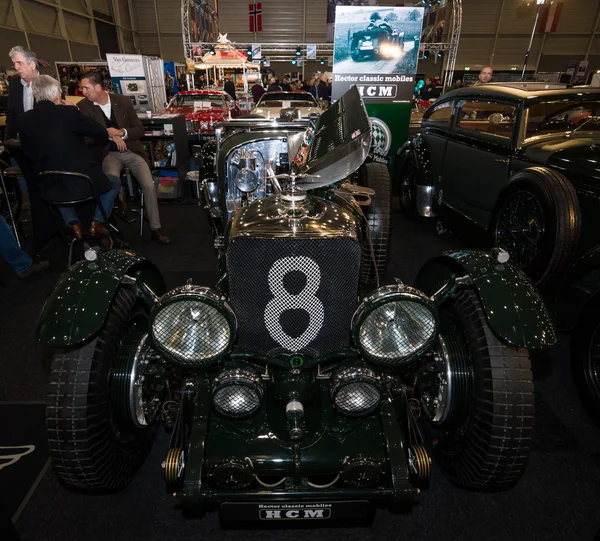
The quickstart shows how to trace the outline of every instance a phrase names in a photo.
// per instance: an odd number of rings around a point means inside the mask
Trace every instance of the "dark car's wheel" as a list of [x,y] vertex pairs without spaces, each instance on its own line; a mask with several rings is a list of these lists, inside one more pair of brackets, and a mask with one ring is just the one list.
[[421,402],[433,436],[434,455],[447,477],[455,484],[464,488],[486,491],[508,489],[518,481],[526,464],[534,423],[533,379],[528,351],[506,346],[493,335],[489,327],[478,294],[470,289],[464,289],[440,311],[441,329],[438,349],[434,363],[417,379],[416,394]]
[[502,197],[497,206],[491,224],[492,240],[493,244],[507,250],[511,257],[511,262],[520,268],[541,288],[548,288],[565,272],[572,262],[577,248],[581,227],[581,216],[576,192],[568,179],[558,172],[546,168],[534,167],[518,173],[512,179],[513,183]]
[[600,426],[600,296],[590,301],[582,313],[572,336],[571,347],[571,361],[573,376],[582,401],[593,420]]
[[382,279],[388,259],[389,249],[391,214],[391,185],[387,166],[383,164],[370,162],[363,165],[358,172],[358,184],[373,189],[375,192],[370,205],[362,208],[369,225],[371,244],[367,235],[363,235],[361,271],[360,272],[360,280],[363,285],[375,283],[377,278]]
[[150,355],[151,350],[145,346],[146,315],[137,308],[135,296],[129,291],[122,289],[115,296],[103,326],[97,337],[82,347],[55,354],[51,362],[46,411],[46,425],[50,454],[55,470],[62,481],[72,488],[90,492],[116,491],[124,487],[131,481],[148,454],[156,434],[157,418],[161,403],[162,378]]

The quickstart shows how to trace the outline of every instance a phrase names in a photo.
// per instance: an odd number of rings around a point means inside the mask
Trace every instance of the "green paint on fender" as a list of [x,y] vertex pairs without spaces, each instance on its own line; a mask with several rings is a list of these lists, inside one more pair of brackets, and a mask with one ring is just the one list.
[[429,261],[421,268],[415,282],[415,286],[430,296],[454,275],[458,277],[468,275],[480,299],[489,325],[492,331],[500,340],[516,347],[522,347],[533,350],[545,349],[555,344],[557,339],[550,315],[537,291],[529,279],[520,271],[510,264],[499,264],[488,253],[474,250],[447,252]]
[[114,297],[125,276],[134,277],[138,272],[142,272],[142,280],[158,296],[162,295],[166,289],[163,278],[156,267],[135,252],[123,250],[113,250],[106,253],[96,262],[80,261],[63,274],[46,300],[39,318],[36,333],[38,340],[49,347],[70,347],[79,344],[92,337],[102,326]]

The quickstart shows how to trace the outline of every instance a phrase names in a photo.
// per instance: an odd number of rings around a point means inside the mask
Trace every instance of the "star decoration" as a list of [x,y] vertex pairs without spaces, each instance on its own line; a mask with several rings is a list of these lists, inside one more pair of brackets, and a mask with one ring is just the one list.
[[227,39],[227,33],[223,34],[219,33],[219,35],[217,41],[219,43],[224,44],[231,43],[230,40]]

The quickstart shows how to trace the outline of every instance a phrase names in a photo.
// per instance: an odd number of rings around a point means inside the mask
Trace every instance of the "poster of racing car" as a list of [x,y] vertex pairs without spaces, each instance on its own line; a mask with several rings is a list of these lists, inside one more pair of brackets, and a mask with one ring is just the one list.
[[414,79],[417,68],[418,50],[423,21],[423,8],[390,7],[378,6],[336,6],[334,45],[334,60],[333,97],[340,96],[353,84],[357,85],[367,103],[372,99],[387,102],[400,103],[411,99]]

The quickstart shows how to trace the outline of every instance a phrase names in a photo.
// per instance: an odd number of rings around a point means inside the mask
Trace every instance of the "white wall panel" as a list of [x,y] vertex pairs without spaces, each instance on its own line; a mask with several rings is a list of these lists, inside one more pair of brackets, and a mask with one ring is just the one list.
[[157,5],[159,25],[161,33],[175,33],[180,35],[182,34],[181,23],[181,13],[180,4],[174,5],[176,3],[172,0],[157,0]]
[[15,28],[17,28],[17,25],[14,13],[14,11],[9,3],[9,0],[0,0],[0,25]]
[[61,5],[66,9],[79,13],[83,14],[87,14],[87,10],[83,1],[81,0],[60,0]]
[[132,28],[130,15],[127,0],[118,0],[118,6],[119,12],[121,19],[121,24],[123,27]]
[[48,35],[53,35],[60,36],[60,31],[57,19],[57,9],[52,7],[29,0],[21,0],[20,2],[26,29]]

